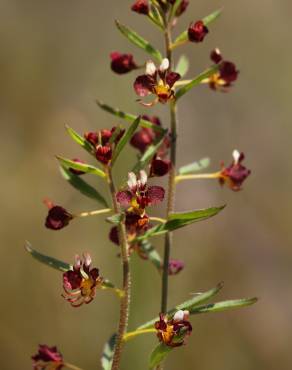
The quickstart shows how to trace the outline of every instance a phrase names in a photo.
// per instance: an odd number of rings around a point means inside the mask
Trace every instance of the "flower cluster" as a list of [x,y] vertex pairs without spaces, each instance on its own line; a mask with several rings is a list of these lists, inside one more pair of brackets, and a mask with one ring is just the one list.
[[104,165],[108,165],[111,161],[114,147],[119,141],[123,135],[125,131],[113,126],[112,130],[104,129],[97,132],[86,132],[84,135],[85,139],[94,147],[95,155],[97,160]]
[[159,315],[159,319],[154,325],[157,332],[157,336],[159,341],[171,347],[177,347],[183,345],[186,341],[192,331],[192,327],[189,321],[189,311],[178,310],[174,315],[172,319],[168,319],[167,315],[161,314]]
[[161,63],[158,69],[151,60],[146,63],[146,67],[145,74],[137,77],[134,83],[134,87],[136,94],[141,97],[145,97],[151,94],[155,95],[156,97],[151,103],[141,102],[142,105],[149,107],[153,106],[159,102],[164,104],[173,99],[174,97],[174,92],[173,87],[175,83],[179,80],[181,76],[177,73],[169,70],[169,61],[166,57]]
[[74,264],[71,270],[68,271],[63,274],[63,287],[65,294],[61,295],[74,307],[80,307],[83,303],[87,304],[91,302],[94,298],[96,293],[96,289],[101,286],[103,282],[103,278],[99,274],[99,269],[91,267],[92,260],[88,253],[83,253],[83,259],[76,255]]
[[[166,135],[162,143],[158,149],[156,153],[151,162],[150,169],[150,177],[159,176],[163,176],[167,174],[171,168],[171,164],[170,160],[166,158],[168,154],[170,145],[170,140],[169,135]],[[134,134],[130,142],[132,146],[139,150],[141,154],[142,154],[147,150],[149,146],[159,139],[159,135],[154,129],[150,128],[142,128]],[[149,121],[158,126],[162,126],[159,118],[155,116],[151,117],[144,115],[142,118]]]
[[38,352],[38,353],[33,356],[32,355],[33,365],[33,369],[36,370],[59,370],[63,368],[64,366],[63,358],[62,354],[58,351],[56,346],[50,347],[46,345],[39,345]]
[[232,191],[237,191],[241,190],[242,183],[244,182],[246,178],[250,175],[251,171],[245,167],[241,164],[245,157],[243,153],[237,150],[233,150],[233,159],[232,164],[225,168],[223,161],[220,167],[222,167],[220,172],[219,179],[220,184],[223,185],[226,183]]

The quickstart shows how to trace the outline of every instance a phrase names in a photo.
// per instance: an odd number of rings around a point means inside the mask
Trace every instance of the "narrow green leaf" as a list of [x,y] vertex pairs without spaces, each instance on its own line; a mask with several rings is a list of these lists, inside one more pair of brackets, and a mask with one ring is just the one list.
[[176,92],[175,97],[178,100],[180,98],[190,90],[201,83],[203,80],[209,77],[215,73],[216,73],[219,67],[218,65],[214,65],[208,69],[204,71],[200,74],[194,79],[190,82],[184,86],[182,87]]
[[[222,9],[220,9],[215,11],[209,15],[203,18],[202,20],[205,26],[208,26],[220,16],[222,12]],[[179,44],[184,42],[187,41],[188,41],[188,30],[185,30],[176,38],[173,45]]]
[[149,367],[151,370],[155,368],[165,359],[168,354],[172,351],[173,347],[168,346],[163,343],[159,343],[152,352],[150,356]]
[[145,51],[160,62],[162,61],[162,56],[160,52],[155,48],[146,40],[139,35],[137,33],[126,26],[122,24],[118,21],[116,20],[115,22],[117,27],[122,34],[132,43]]
[[161,12],[160,11],[159,7],[154,4],[151,3],[150,6],[150,12],[149,16],[152,21],[160,28],[163,29],[163,24],[164,24]]
[[175,69],[175,72],[180,74],[181,77],[184,77],[188,71],[189,69],[189,60],[185,55],[181,55],[181,57],[179,59]]
[[113,144],[114,143],[121,132],[122,131],[122,127],[121,126],[117,126],[119,127],[116,127],[112,135],[109,140],[109,144]]
[[181,4],[183,0],[176,0],[172,7],[171,14],[171,18],[174,17],[177,11],[177,10]]
[[209,25],[219,17],[222,13],[222,9],[223,11],[222,7],[221,9],[219,9],[210,14],[202,19],[202,20],[204,24],[204,25],[208,26]]
[[115,344],[117,335],[115,332],[106,343],[103,349],[101,360],[101,362],[102,370],[111,370],[114,353]]
[[[206,302],[216,295],[223,288],[223,284],[221,281],[216,287],[211,289],[207,291],[196,295],[192,298],[180,304],[168,311],[168,315],[170,316],[174,315],[175,312],[179,310],[191,310],[195,307]],[[137,330],[141,330],[146,329],[153,327],[154,323],[159,319],[157,316],[156,318],[151,320],[137,328]]]
[[142,251],[147,257],[147,259],[159,270],[157,271],[161,271],[162,261],[162,260],[158,252],[154,246],[147,240],[143,240],[140,245],[140,247]]
[[214,303],[207,304],[202,306],[192,308],[190,311],[190,314],[197,314],[204,313],[219,312],[231,309],[245,307],[245,306],[249,306],[257,302],[258,298],[254,297],[253,298],[230,300]]
[[164,140],[165,136],[166,133],[161,135],[155,140],[155,142],[149,146],[135,165],[132,171],[136,173],[143,169],[149,164],[153,157],[156,153],[159,148],[162,144]]
[[150,238],[150,237],[164,234],[168,232],[173,231],[188,225],[192,223],[204,220],[214,216],[222,210],[225,206],[216,207],[205,209],[188,212],[179,213],[175,213],[171,215],[166,223],[158,225],[148,230],[141,236],[137,237],[134,241],[139,241]]
[[88,164],[78,163],[80,162],[75,162],[71,160],[58,156],[56,156],[57,160],[59,161],[62,166],[69,169],[70,168],[82,171],[86,173],[89,173],[100,176],[100,177],[104,178],[107,176],[106,175],[103,171],[96,167]]
[[[102,109],[107,112],[117,117],[125,120],[128,122],[132,123],[138,116],[133,115],[122,111],[117,108],[114,108],[98,100],[96,100],[97,105]],[[141,118],[140,122],[140,126],[147,128],[150,128],[158,132],[163,133],[166,131],[165,129],[160,126],[156,125],[149,121],[142,118]]]
[[25,242],[25,247],[26,251],[30,253],[35,259],[44,264],[49,266],[62,272],[64,272],[68,271],[72,267],[71,265],[67,263],[54,258],[43,254],[37,251],[32,248],[29,242]]
[[67,125],[65,126],[68,133],[74,141],[78,144],[88,152],[93,155],[94,155],[94,149],[92,145],[83,137],[81,136],[75,131],[70,127]]
[[192,163],[181,167],[178,172],[179,172],[179,175],[183,175],[195,173],[207,168],[210,164],[210,159],[208,158],[204,158]]
[[111,164],[113,166],[115,162],[120,154],[122,150],[128,142],[132,137],[134,133],[139,125],[141,118],[142,117],[138,116],[127,130],[119,141],[113,153]]
[[105,207],[105,208],[109,208],[109,206],[107,202],[103,196],[93,187],[90,185],[79,176],[74,174],[69,170],[61,166],[60,167],[60,171],[63,178],[72,186],[77,190],[81,192],[84,195],[90,198],[95,200]]

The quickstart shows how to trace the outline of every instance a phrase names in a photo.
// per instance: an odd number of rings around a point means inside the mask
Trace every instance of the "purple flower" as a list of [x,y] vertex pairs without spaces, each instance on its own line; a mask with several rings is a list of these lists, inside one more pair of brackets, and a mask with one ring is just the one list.
[[45,221],[45,226],[50,229],[53,230],[59,230],[63,228],[68,225],[70,221],[74,218],[74,216],[61,206],[55,205],[50,201],[45,199],[44,203],[46,204],[49,209],[48,214]]
[[59,353],[56,346],[52,347],[50,347],[46,345],[39,345],[38,352],[36,355],[32,356],[33,364],[33,369],[36,370],[46,370],[44,369],[51,370],[49,369],[59,370],[63,368],[64,366],[63,357],[61,353]]
[[199,20],[199,21],[191,23],[191,24],[188,29],[188,35],[189,41],[198,43],[203,41],[205,37],[208,33],[209,32],[208,28],[204,25],[203,21]]
[[125,74],[137,68],[137,66],[135,62],[134,63],[133,55],[131,54],[122,54],[118,52],[113,52],[110,54],[111,62],[111,67],[112,71],[118,74]]

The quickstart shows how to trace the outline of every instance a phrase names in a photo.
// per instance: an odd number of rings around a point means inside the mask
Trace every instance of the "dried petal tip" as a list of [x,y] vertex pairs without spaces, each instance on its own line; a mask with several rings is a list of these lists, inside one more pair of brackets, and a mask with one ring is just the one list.
[[46,218],[45,225],[48,228],[52,230],[59,230],[63,228],[68,225],[71,220],[73,219],[73,215],[69,213],[66,209],[60,206],[55,206],[52,202],[45,200],[46,205],[48,206],[49,210],[48,214]]
[[177,274],[184,269],[185,265],[183,261],[175,259],[171,259],[169,262],[169,270],[168,268],[169,275],[175,275]]
[[132,5],[131,10],[140,14],[147,15],[149,14],[149,5],[147,0],[138,0]]
[[199,20],[198,22],[192,23],[191,24],[188,29],[188,35],[189,41],[194,42],[202,42],[209,31],[207,27],[204,25],[203,21]]
[[111,67],[112,71],[118,74],[125,74],[134,70],[138,67],[137,66],[135,62],[132,54],[122,54],[118,52],[114,52],[110,54],[111,60]]
[[69,270],[63,274],[63,286],[64,292],[63,297],[74,307],[80,307],[83,303],[87,304],[91,302],[94,298],[96,293],[96,289],[102,285],[103,279],[99,274],[99,270],[96,268],[91,268],[91,262],[92,264],[91,256],[87,253],[83,253],[83,259],[76,255],[74,264],[71,270]]
[[225,168],[223,163],[222,168],[220,174],[219,181],[221,185],[225,184],[226,183],[229,188],[234,191],[238,191],[241,190],[242,184],[249,175],[252,172],[245,167],[240,163],[245,159],[244,153],[237,151],[239,150],[234,150],[233,153],[233,161],[230,166]]
[[38,352],[36,355],[32,356],[33,364],[33,369],[35,370],[39,370],[50,369],[59,370],[63,368],[64,366],[63,358],[62,354],[58,352],[57,347],[50,347],[46,345],[39,345]]

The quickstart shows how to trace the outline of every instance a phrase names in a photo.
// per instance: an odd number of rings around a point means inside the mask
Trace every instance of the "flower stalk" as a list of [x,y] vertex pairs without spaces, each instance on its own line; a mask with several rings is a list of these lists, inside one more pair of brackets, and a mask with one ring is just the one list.
[[178,183],[185,180],[202,179],[219,179],[221,176],[221,171],[213,173],[198,174],[180,175],[176,176],[175,178],[175,182]]

